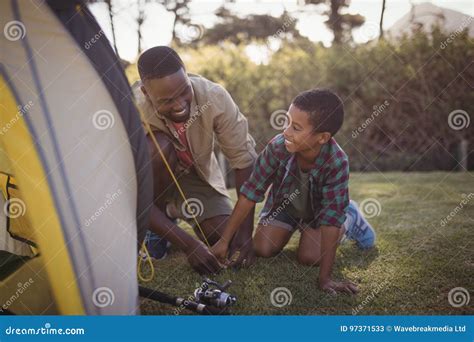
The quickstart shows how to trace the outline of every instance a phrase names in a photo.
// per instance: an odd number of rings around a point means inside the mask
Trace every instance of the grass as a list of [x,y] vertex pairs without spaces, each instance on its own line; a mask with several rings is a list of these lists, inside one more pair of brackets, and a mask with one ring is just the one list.
[[[351,198],[359,202],[374,197],[381,205],[380,214],[370,219],[377,233],[377,244],[375,249],[363,252],[350,242],[342,245],[338,250],[334,274],[335,278],[345,277],[354,281],[360,286],[360,293],[356,296],[340,295],[331,297],[317,288],[318,268],[301,266],[294,259],[299,237],[297,232],[281,254],[271,259],[260,259],[249,269],[236,271],[226,270],[213,279],[223,282],[229,278],[234,282],[229,291],[238,296],[238,302],[232,310],[233,314],[248,315],[261,314],[266,315],[387,314],[391,315],[440,314],[474,314],[474,297],[468,304],[458,308],[451,306],[448,300],[448,292],[455,287],[464,287],[473,294],[474,270],[474,197],[458,211],[463,195],[474,191],[474,173],[356,173],[351,175],[350,188]],[[155,274],[153,281],[142,284],[173,295],[189,296],[202,278],[189,267],[183,252],[173,249],[167,259],[154,262]],[[292,303],[283,307],[276,307],[271,304],[270,294],[276,287],[287,287],[292,293]],[[173,315],[173,307],[148,300],[142,300],[142,314]],[[441,221],[456,210],[457,214],[446,224]]]

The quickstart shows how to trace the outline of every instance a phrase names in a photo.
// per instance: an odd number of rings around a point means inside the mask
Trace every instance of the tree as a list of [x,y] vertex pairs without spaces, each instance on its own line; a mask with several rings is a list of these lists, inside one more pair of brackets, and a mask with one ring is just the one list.
[[206,30],[201,40],[206,44],[217,44],[227,40],[235,44],[246,43],[250,42],[254,40],[261,41],[265,41],[272,37],[279,39],[284,39],[299,38],[300,34],[296,28],[296,19],[289,15],[286,11],[279,17],[275,17],[268,15],[249,15],[244,18],[241,18],[224,7],[220,7],[215,14],[219,17],[219,22],[213,28]]
[[138,15],[136,20],[137,22],[137,32],[138,40],[137,55],[140,55],[142,51],[142,26],[146,18],[145,11],[145,6],[148,1],[146,0],[139,0],[137,1]]
[[[116,54],[119,57],[118,51],[116,43],[116,36],[115,32],[114,19],[115,13],[113,7],[112,0],[103,0],[103,2],[107,5],[107,9],[109,17],[111,27],[112,39],[112,44]],[[90,4],[97,3],[101,2],[101,0],[87,0],[86,2]]]
[[365,18],[359,14],[341,14],[342,9],[349,6],[351,0],[304,0],[306,5],[315,5],[326,4],[330,8],[323,13],[328,16],[328,18],[325,23],[330,30],[332,31],[334,36],[333,41],[334,44],[340,44],[352,40],[352,30],[364,24]]
[[379,28],[379,39],[383,39],[384,34],[383,29],[383,24],[384,14],[386,6],[386,0],[383,0],[382,3],[382,7],[380,19]]
[[189,4],[191,0],[161,0],[160,2],[165,8],[168,12],[172,12],[174,15],[172,30],[172,41],[177,43],[179,39],[176,32],[177,25],[188,25],[190,22],[190,11]]

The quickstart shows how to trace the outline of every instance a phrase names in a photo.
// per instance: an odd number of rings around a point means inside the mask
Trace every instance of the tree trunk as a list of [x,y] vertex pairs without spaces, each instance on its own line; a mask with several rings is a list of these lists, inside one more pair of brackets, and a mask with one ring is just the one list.
[[177,17],[178,17],[177,13],[174,13],[175,15],[172,25],[172,37],[171,41],[174,43],[178,43],[174,40],[176,40],[176,29]]
[[467,139],[464,138],[460,141],[459,146],[459,171],[467,171],[468,169],[468,149],[469,143]]
[[342,20],[339,10],[341,6],[341,4],[340,0],[331,0],[330,6],[329,23],[334,35],[333,43],[335,44],[339,44],[341,43],[343,39],[343,35]]
[[386,0],[383,0],[382,3],[382,7],[380,19],[379,28],[380,32],[379,33],[379,40],[384,38],[383,24],[384,14],[386,6]]
[[138,7],[137,29],[138,39],[138,55],[140,55],[142,51],[142,34],[141,30],[143,23],[145,19],[145,13],[144,8],[145,2],[143,1],[138,1],[137,5]]
[[112,1],[110,0],[105,0],[105,1],[107,5],[109,16],[111,28],[113,41],[113,46],[116,54],[118,58],[120,58],[119,55],[117,47],[116,42],[115,28],[113,19],[114,13],[113,15]]

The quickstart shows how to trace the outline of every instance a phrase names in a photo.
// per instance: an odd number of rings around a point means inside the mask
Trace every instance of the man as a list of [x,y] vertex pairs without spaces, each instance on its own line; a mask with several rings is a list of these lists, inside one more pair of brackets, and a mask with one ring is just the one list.
[[[222,266],[208,248],[219,240],[226,221],[233,210],[227,191],[223,175],[217,162],[213,147],[216,142],[226,157],[231,167],[235,172],[235,180],[237,193],[250,174],[256,159],[255,142],[249,134],[247,120],[224,88],[200,76],[188,74],[181,59],[173,49],[163,46],[158,46],[145,51],[138,60],[138,69],[142,83],[141,88],[142,94],[136,99],[143,112],[146,123],[150,125],[154,137],[147,136],[153,165],[154,187],[154,208],[152,208],[150,227],[152,231],[167,239],[186,253],[189,262],[194,269],[200,273],[217,273]],[[235,266],[249,266],[254,260],[252,237],[254,211],[244,219],[240,230],[231,243],[230,252],[236,256]],[[192,225],[199,240],[184,231],[173,222],[175,218],[185,219]],[[185,203],[168,170],[169,165],[189,202]],[[154,139],[162,150],[166,163],[157,148]],[[194,224],[194,216],[199,224]]]

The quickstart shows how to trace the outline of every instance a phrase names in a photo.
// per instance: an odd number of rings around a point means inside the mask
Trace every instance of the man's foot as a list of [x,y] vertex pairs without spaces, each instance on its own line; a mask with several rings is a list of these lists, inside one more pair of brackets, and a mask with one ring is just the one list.
[[350,203],[347,212],[347,218],[345,223],[346,229],[346,235],[348,239],[356,241],[359,248],[364,249],[372,248],[375,244],[375,239],[376,235],[374,230],[365,218],[358,208],[356,202],[350,199]]
[[151,258],[153,258],[157,260],[161,260],[166,258],[169,249],[171,245],[171,243],[165,239],[154,233],[148,230],[145,239],[145,244],[149,254]]

